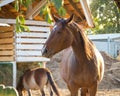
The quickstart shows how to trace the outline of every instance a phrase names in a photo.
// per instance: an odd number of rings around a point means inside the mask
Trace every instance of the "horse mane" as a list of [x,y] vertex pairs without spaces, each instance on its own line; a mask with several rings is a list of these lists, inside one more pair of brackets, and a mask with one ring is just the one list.
[[88,59],[92,58],[94,56],[93,52],[94,54],[93,49],[94,45],[90,39],[89,41],[89,39],[85,33],[85,32],[82,27],[83,26],[81,26],[76,23],[72,21],[69,26],[71,26],[68,28],[72,29],[73,32],[77,32],[79,33],[75,36],[78,36],[78,38],[81,38],[81,42],[83,46],[84,50],[85,53]]

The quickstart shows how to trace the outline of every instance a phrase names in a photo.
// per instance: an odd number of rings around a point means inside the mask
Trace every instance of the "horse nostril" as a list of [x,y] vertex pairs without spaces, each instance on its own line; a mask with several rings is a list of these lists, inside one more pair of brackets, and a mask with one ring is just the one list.
[[48,51],[46,47],[45,46],[42,50],[42,55],[46,54]]
[[44,53],[47,53],[47,48],[45,48],[44,51]]

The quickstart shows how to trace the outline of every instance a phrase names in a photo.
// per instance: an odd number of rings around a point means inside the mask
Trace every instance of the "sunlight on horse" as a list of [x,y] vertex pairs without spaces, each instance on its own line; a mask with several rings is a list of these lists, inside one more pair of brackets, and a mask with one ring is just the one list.
[[78,96],[78,91],[80,87],[81,89],[81,96],[87,96],[88,93],[89,95],[90,96],[95,96],[97,91],[97,88],[99,83],[102,79],[104,74],[104,62],[102,57],[100,53],[92,42],[93,41],[89,40],[85,33],[82,29],[81,26],[76,23],[71,19],[73,19],[73,15],[69,16],[71,17],[66,19],[60,18],[59,18],[53,15],[53,18],[55,22],[55,24],[51,30],[51,33],[43,48],[42,53],[42,55],[49,58],[53,56],[55,54],[59,52],[65,48],[61,64],[61,72],[60,72],[62,77],[66,83],[71,93],[71,96]]
[[[55,95],[60,96],[60,94],[58,90],[57,86],[54,81],[52,75],[48,69],[44,68],[37,68],[33,69],[29,69],[25,71],[25,72],[20,78],[17,85],[17,89],[19,94],[19,96],[25,96],[21,93],[23,93],[22,91],[26,90],[28,91],[28,95],[31,96],[31,91],[30,93],[31,89],[34,90],[38,90],[39,88],[42,95],[43,96],[45,96],[44,87],[46,84],[47,86],[48,87],[50,92],[50,96],[53,96],[53,94],[52,90],[53,88],[53,91],[57,94]],[[50,88],[52,87],[52,89]]]

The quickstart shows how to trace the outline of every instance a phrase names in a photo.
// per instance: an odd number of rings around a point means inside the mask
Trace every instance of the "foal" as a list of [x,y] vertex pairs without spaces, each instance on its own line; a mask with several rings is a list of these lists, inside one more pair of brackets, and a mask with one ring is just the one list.
[[[28,91],[28,95],[31,96],[31,94],[30,89],[35,90],[40,89],[42,96],[46,96],[45,95],[44,89],[43,89],[46,84],[50,91],[50,96],[53,96],[53,94],[52,90],[53,88],[53,91],[57,94],[55,95],[60,96],[60,94],[57,88],[57,86],[54,80],[53,79],[51,72],[47,69],[45,68],[36,68],[34,69],[29,69],[25,71],[25,72],[20,78],[17,85],[17,89],[19,94],[19,96],[23,96],[22,91],[28,90],[26,91]],[[51,85],[52,87],[52,88],[51,90]]]

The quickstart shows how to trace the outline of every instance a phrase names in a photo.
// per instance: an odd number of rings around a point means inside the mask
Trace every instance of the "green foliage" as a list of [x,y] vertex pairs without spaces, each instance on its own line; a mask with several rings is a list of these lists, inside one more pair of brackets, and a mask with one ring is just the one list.
[[15,2],[15,8],[18,12],[19,10],[19,1],[17,0]]
[[66,12],[66,10],[61,6],[58,10],[60,16],[65,16]]
[[38,63],[40,67],[43,67],[43,62],[40,62]]
[[[62,16],[64,16],[66,14],[66,10],[63,8],[62,4],[62,0],[47,0],[47,4],[42,8],[41,7],[40,14],[40,15],[44,17],[47,22],[50,23],[52,22],[50,14],[50,7],[49,9],[50,4],[54,5],[55,6],[57,10],[59,15]],[[17,15],[16,22],[16,31],[18,32],[29,31],[29,28],[25,26],[25,21],[23,15],[22,17],[22,13],[20,9],[22,5],[23,6],[27,8],[32,2],[32,0],[15,0],[15,8],[19,13],[20,11],[20,15],[18,17]]]
[[18,93],[16,89],[11,86],[7,86],[6,88],[3,84],[0,84],[0,96],[18,96]]
[[25,27],[25,20],[22,14],[22,11],[20,10],[20,6],[23,6],[28,7],[32,2],[32,0],[15,0],[15,8],[19,13],[20,11],[20,16],[19,14],[16,18],[16,32],[18,32],[29,31],[29,29],[26,25]]
[[18,32],[29,31],[29,29],[26,25],[25,27],[25,20],[23,16],[22,15],[18,15],[20,16],[17,16],[16,21],[16,32]]
[[66,11],[62,5],[62,0],[51,0],[51,3],[53,3],[57,10],[59,15],[62,16],[64,16],[66,13]]
[[[1,61],[0,66],[0,83],[7,85],[12,85],[13,78],[12,75],[13,74],[12,67],[12,63],[2,63]],[[0,94],[0,96],[1,96],[1,95]]]
[[20,11],[20,6],[24,6],[27,7],[32,3],[32,0],[15,0],[15,9],[18,11]]
[[62,16],[64,16],[66,13],[66,11],[62,5],[62,0],[48,0],[48,3],[44,6],[42,7],[40,11],[40,15],[43,16],[48,23],[52,23],[51,17],[50,14],[50,10],[49,6],[54,5],[57,10],[59,15]]
[[120,33],[120,26],[119,28],[120,24],[120,14],[119,10],[115,4],[114,0],[92,0],[90,8],[91,8],[91,10],[95,24],[95,28],[91,29],[93,33],[97,34],[99,33],[103,34],[104,33]]
[[40,11],[40,15],[43,16],[48,23],[52,23],[52,21],[50,15],[50,10],[48,5],[44,6],[43,6]]
[[57,9],[58,11],[60,7],[61,9],[62,4],[62,0],[51,0],[52,3],[54,3],[54,5]]

